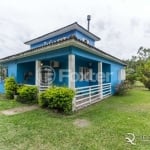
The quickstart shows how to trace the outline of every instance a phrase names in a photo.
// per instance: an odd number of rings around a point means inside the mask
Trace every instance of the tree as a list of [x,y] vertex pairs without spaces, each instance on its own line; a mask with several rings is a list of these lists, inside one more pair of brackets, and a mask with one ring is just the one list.
[[137,55],[138,56],[132,56],[132,58],[127,60],[126,59],[127,67],[126,71],[127,73],[127,80],[129,80],[131,84],[135,84],[134,83],[135,80],[139,80],[144,83],[145,87],[150,89],[150,48],[145,48],[141,46],[138,50]]
[[140,73],[141,77],[140,75],[141,78],[140,78],[143,83],[147,89],[148,88],[150,91],[150,60],[147,60],[142,67],[141,69],[140,67]]
[[137,52],[139,60],[141,60],[145,61],[150,58],[150,48],[145,48],[141,46],[138,50],[138,52]]
[[126,70],[126,78],[130,83],[132,86],[134,84],[136,80],[137,74],[136,75],[137,65],[136,66],[138,58],[137,56],[132,56],[132,58],[125,61],[127,65]]

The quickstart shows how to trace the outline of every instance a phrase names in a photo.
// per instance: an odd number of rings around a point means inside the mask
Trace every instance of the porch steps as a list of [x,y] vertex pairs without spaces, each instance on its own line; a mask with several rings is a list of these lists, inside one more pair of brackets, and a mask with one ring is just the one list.
[[40,86],[39,89],[40,92],[44,91],[48,88],[50,87],[48,86]]

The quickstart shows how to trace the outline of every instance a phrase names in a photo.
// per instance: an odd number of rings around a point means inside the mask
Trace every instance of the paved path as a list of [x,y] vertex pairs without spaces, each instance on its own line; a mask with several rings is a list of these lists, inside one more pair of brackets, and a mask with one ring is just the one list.
[[5,115],[9,115],[7,116],[12,115],[23,113],[25,112],[34,110],[39,108],[39,106],[35,105],[31,105],[33,106],[24,106],[10,109],[1,111],[0,112],[1,113]]

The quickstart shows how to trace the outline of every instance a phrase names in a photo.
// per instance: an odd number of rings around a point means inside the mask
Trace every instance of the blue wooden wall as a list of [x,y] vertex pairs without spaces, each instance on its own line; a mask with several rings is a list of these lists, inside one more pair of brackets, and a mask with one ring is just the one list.
[[[112,93],[114,93],[116,84],[120,83],[119,79],[118,78],[118,74],[119,72],[124,66],[120,64],[101,57],[91,53],[75,47],[69,47],[61,49],[60,49],[53,51],[35,55],[20,59],[4,64],[4,65],[8,67],[8,76],[13,76],[18,82],[19,83],[23,82],[24,73],[29,71],[33,72],[33,76],[31,78],[27,83],[30,84],[35,84],[35,61],[37,60],[46,61],[44,62],[48,61],[48,62],[52,60],[59,61],[60,63],[60,68],[57,68],[55,69],[56,73],[56,77],[53,83],[54,85],[67,86],[68,86],[68,74],[67,70],[65,74],[67,78],[63,78],[63,79],[60,83],[59,78],[58,74],[60,69],[68,69],[68,55],[70,54],[74,54],[76,57],[75,61],[76,65],[76,72],[79,72],[79,67],[88,67],[88,63],[91,62],[92,62],[92,66],[91,67],[93,70],[93,72],[97,72],[98,65],[97,67],[98,62],[102,62],[103,64],[103,72],[111,72],[110,83],[111,81],[112,87]],[[85,81],[76,81],[76,87],[86,86],[93,85],[97,84],[97,82]],[[0,84],[0,93],[3,93],[4,91],[3,81]]]
[[83,40],[83,39],[89,41],[89,44],[93,46],[94,46],[95,42],[94,40],[84,34],[79,31],[75,30],[74,30],[67,32],[63,34],[61,34],[57,36],[50,38],[47,39],[34,44],[32,44],[30,45],[31,49],[43,46],[45,43],[45,46],[47,42],[47,44],[50,43],[51,43],[57,40],[66,37],[64,38],[69,38],[70,36],[75,35],[78,39]]

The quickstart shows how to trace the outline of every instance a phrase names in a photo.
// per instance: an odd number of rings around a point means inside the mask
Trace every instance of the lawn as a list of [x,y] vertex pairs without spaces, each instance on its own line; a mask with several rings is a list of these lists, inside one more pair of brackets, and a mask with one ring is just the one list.
[[[74,114],[70,116],[66,116],[54,113],[48,110],[40,109],[12,116],[5,116],[0,113],[0,149],[3,150],[69,150],[131,150],[135,149],[140,150],[148,150],[150,147],[150,91],[141,88],[131,90],[127,96],[121,97],[113,96],[103,101],[89,107]],[[18,102],[7,100],[0,100],[0,110],[13,107],[19,106]],[[85,119],[90,122],[89,126],[85,127],[77,127],[72,123],[77,119]],[[125,138],[127,135],[127,133],[134,133],[136,137],[135,141],[136,145],[132,145],[126,142]]]
[[4,96],[2,95],[0,95],[0,110],[3,110],[12,108],[21,106],[24,104],[19,103],[14,100],[6,100]]

